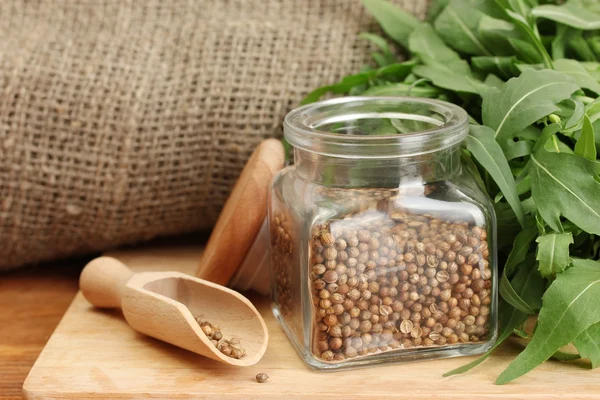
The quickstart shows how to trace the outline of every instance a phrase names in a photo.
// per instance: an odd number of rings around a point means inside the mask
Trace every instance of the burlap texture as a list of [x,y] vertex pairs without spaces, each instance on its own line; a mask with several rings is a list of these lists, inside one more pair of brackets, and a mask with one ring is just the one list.
[[[280,135],[282,117],[309,91],[359,69],[369,58],[373,47],[356,37],[359,32],[374,29],[376,25],[357,0],[35,0],[1,0],[0,5],[0,269],[100,250],[153,237],[210,228],[252,149],[263,138]],[[425,0],[397,0],[403,7],[420,16],[425,12]]]

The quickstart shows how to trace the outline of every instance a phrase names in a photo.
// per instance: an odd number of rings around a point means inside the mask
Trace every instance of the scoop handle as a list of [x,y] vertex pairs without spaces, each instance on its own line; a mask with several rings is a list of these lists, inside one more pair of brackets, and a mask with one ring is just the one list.
[[120,308],[122,293],[127,281],[133,276],[133,272],[125,265],[115,258],[109,257],[99,257],[89,262],[84,268],[80,276],[79,284],[81,292],[88,301],[95,306],[101,308]]

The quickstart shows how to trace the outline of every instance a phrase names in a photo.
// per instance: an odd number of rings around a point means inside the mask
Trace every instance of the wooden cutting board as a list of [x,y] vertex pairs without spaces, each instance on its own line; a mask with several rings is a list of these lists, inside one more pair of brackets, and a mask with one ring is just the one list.
[[[24,396],[30,399],[283,399],[444,399],[585,399],[600,398],[600,370],[589,371],[589,362],[581,360],[569,363],[547,362],[526,376],[508,385],[496,386],[492,381],[508,364],[520,346],[517,341],[506,344],[478,368],[464,375],[445,378],[441,374],[474,359],[461,358],[365,368],[356,370],[323,373],[312,370],[305,366],[284,335],[271,313],[268,299],[250,296],[266,321],[270,334],[270,344],[264,357],[256,366],[245,368],[231,367],[141,335],[130,329],[119,311],[106,312],[93,309],[79,292],[38,359],[24,384]],[[185,245],[135,249],[109,254],[120,259],[136,270],[177,270],[193,274],[199,258],[200,248]],[[271,376],[267,383],[258,384],[254,376],[261,371]]]

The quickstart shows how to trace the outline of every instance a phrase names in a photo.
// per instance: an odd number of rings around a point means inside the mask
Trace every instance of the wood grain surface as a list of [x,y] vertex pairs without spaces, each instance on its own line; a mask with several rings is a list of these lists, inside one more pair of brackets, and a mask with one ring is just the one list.
[[22,399],[22,385],[29,371],[77,292],[77,284],[79,273],[86,261],[58,262],[51,266],[47,265],[8,272],[0,274],[0,399],[7,400]]
[[[480,367],[465,375],[443,378],[443,373],[467,362],[473,358],[459,358],[415,363],[391,365],[328,373],[317,372],[305,366],[288,341],[270,312],[268,298],[251,297],[264,318],[270,333],[269,347],[262,360],[254,366],[243,368],[225,365],[134,332],[126,323],[119,311],[100,311],[93,308],[79,293],[36,363],[25,383],[25,392],[28,398],[35,399],[257,399],[418,399],[600,399],[600,370],[589,371],[589,362],[583,360],[567,363],[547,362],[524,377],[508,385],[496,386],[492,382],[514,357],[522,344],[514,340],[502,347]],[[110,254],[137,270],[179,270],[186,273],[193,272],[198,261],[199,246],[171,246],[122,252]],[[259,385],[254,378],[259,371],[270,375],[268,382]]]

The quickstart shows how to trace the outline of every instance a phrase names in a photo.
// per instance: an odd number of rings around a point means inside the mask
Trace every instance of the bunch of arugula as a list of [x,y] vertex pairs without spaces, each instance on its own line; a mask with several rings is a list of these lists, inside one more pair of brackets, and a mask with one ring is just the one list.
[[[514,333],[529,340],[527,346],[498,378],[496,383],[502,384],[518,378],[549,358],[567,361],[582,357],[591,359],[592,368],[600,365],[600,204],[600,164],[597,160],[597,149],[600,145],[600,5],[597,0],[568,0],[562,5],[540,0],[434,0],[425,23],[384,0],[362,0],[365,6],[392,40],[408,51],[412,59],[399,63],[386,39],[377,35],[364,33],[362,37],[373,42],[380,50],[372,56],[378,68],[366,67],[360,73],[346,77],[338,83],[317,89],[307,96],[303,103],[314,102],[326,93],[358,95],[415,96],[441,99],[461,105],[470,115],[471,125],[464,156],[474,162],[482,185],[494,201],[499,224],[499,251],[503,266],[500,282],[499,337],[494,347],[479,359],[446,375],[466,372],[486,359],[493,349]],[[529,315],[539,314],[533,333],[525,333],[523,326]],[[559,350],[572,342],[579,354],[564,353]]]

